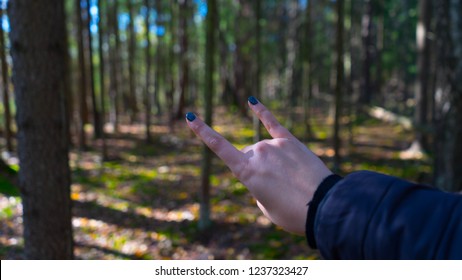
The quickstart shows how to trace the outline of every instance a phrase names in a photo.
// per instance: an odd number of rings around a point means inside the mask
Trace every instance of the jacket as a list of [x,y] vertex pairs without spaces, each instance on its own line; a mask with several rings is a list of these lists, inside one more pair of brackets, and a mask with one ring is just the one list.
[[313,200],[318,196],[319,202],[316,209],[309,209],[308,216],[313,215],[310,211],[315,210],[313,228],[315,243],[324,259],[462,259],[462,194],[449,193],[427,186],[410,182],[394,177],[368,171],[359,171],[333,181],[321,199],[319,199],[319,187]]

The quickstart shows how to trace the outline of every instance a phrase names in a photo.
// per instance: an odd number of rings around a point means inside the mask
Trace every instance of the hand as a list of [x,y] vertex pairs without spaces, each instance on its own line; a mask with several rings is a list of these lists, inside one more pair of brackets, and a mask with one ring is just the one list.
[[187,122],[189,126],[202,141],[223,160],[233,173],[250,191],[257,201],[257,204],[267,218],[287,231],[303,235],[305,231],[305,226],[308,208],[307,203],[311,201],[315,191],[324,178],[332,173],[319,158],[277,121],[270,111],[255,99],[251,97],[252,103],[248,105],[261,121],[273,139],[260,141],[239,151],[223,137],[191,113],[187,113]]

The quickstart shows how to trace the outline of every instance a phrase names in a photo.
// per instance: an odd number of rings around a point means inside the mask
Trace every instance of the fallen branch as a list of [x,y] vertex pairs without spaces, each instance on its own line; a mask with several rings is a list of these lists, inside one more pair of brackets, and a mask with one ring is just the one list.
[[384,108],[376,106],[366,108],[366,110],[370,116],[383,121],[390,123],[397,124],[401,125],[404,129],[408,130],[412,130],[413,128],[413,123],[411,119],[405,116],[403,116],[399,115],[387,110]]

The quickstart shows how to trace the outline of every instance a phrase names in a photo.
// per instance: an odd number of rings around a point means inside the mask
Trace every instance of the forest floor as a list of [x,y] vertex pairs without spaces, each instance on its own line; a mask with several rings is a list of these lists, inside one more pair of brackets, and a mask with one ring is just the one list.
[[[271,224],[260,212],[254,200],[244,186],[236,180],[218,158],[213,158],[213,169],[211,195],[212,228],[206,232],[199,232],[198,227],[200,183],[201,143],[189,130],[184,121],[178,121],[172,130],[161,122],[153,126],[154,144],[145,144],[143,125],[121,125],[118,134],[112,134],[108,140],[109,160],[102,162],[100,143],[95,141],[87,151],[72,150],[70,157],[72,176],[73,223],[76,259],[313,259],[320,258],[317,252],[309,249],[304,237],[292,235]],[[408,148],[412,141],[412,134],[398,125],[388,124],[375,120],[369,119],[355,124],[351,131],[353,141],[348,141],[350,135],[347,128],[343,129],[343,155],[342,174],[363,169],[374,170],[416,181],[428,180],[431,169],[428,158],[411,159],[401,152]],[[21,200],[17,192],[0,177],[0,259],[23,259],[22,218]],[[236,116],[220,108],[215,113],[215,128],[239,148],[252,144],[253,132],[250,119]],[[331,120],[315,109],[313,124],[315,137],[306,144],[330,166],[333,153],[330,143]],[[301,137],[302,126],[295,126],[292,130],[296,136]],[[283,120],[286,112],[279,112],[278,117]]]

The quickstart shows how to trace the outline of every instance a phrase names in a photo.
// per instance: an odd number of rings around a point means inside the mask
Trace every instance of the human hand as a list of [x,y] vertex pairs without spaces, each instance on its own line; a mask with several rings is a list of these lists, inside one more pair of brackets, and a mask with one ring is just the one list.
[[186,115],[188,125],[203,142],[223,160],[233,173],[250,191],[257,201],[257,204],[267,218],[287,231],[303,235],[305,231],[305,226],[308,208],[307,204],[312,198],[314,193],[321,182],[332,173],[319,158],[277,121],[271,112],[267,110],[265,106],[258,102],[255,98],[251,97],[248,105],[261,121],[273,139],[260,141],[239,151],[221,135],[212,129],[192,113]]

